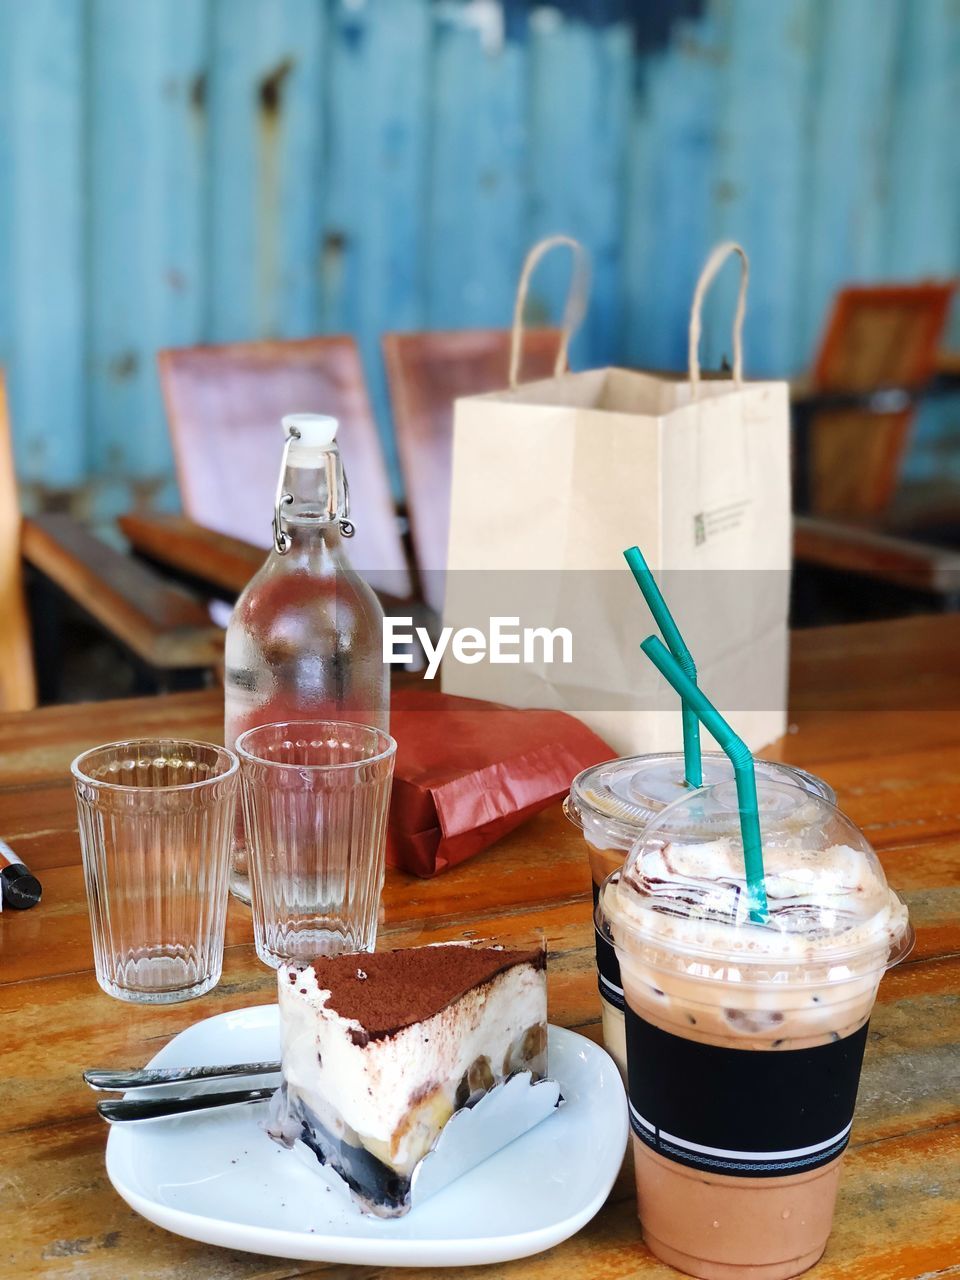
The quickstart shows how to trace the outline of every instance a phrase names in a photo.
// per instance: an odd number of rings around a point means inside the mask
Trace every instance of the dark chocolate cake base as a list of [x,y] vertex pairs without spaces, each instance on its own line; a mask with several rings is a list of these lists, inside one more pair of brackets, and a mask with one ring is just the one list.
[[321,1165],[328,1166],[340,1176],[365,1209],[381,1217],[401,1216],[409,1207],[410,1178],[399,1174],[359,1144],[352,1144],[332,1134],[300,1099],[291,1104],[285,1082],[274,1097],[272,1119],[268,1129],[270,1136],[289,1149],[299,1140],[312,1151]]

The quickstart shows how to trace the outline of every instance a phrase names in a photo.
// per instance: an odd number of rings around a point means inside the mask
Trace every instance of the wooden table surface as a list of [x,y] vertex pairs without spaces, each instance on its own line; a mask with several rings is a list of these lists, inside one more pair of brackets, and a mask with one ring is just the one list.
[[[945,616],[798,633],[794,641],[790,734],[763,754],[812,769],[832,782],[844,807],[874,843],[893,886],[905,897],[918,932],[915,952],[884,979],[871,1027],[857,1112],[831,1240],[815,1280],[900,1280],[960,1276],[960,619]],[[44,902],[33,911],[0,914],[0,1275],[48,1275],[101,1280],[296,1276],[319,1272],[416,1277],[424,1272],[322,1267],[220,1250],[167,1234],[139,1217],[113,1192],[103,1168],[106,1131],[79,1076],[84,1066],[142,1064],[180,1028],[214,1013],[273,1000],[273,976],[254,957],[249,913],[231,904],[223,978],[217,990],[194,1003],[142,1009],[111,1000],[95,985],[68,763],[77,751],[102,741],[154,733],[218,739],[222,712],[216,693],[59,708],[0,718],[0,831],[44,882]],[[548,938],[550,1018],[599,1040],[588,871],[582,840],[555,806],[468,864],[426,883],[391,872],[387,880],[384,943],[405,944],[482,935],[510,939],[541,927]],[[470,1272],[479,1280],[574,1276],[592,1280],[675,1275],[650,1257],[640,1240],[626,1171],[602,1213],[576,1237],[542,1256]]]

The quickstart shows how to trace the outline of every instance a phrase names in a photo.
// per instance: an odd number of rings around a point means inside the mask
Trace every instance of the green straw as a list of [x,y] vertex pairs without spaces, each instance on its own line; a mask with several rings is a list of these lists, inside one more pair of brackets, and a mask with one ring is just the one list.
[[749,901],[750,920],[755,923],[766,923],[768,919],[754,761],[748,748],[700,689],[686,674],[658,637],[650,636],[640,645],[643,651],[717,740],[732,763],[736,783]]
[[[623,553],[637,583],[670,651],[688,678],[696,685],[697,675],[695,663],[664,598],[639,548],[635,545]],[[685,774],[687,785],[698,788],[702,785],[702,769],[699,721],[695,712],[685,699],[681,699]]]

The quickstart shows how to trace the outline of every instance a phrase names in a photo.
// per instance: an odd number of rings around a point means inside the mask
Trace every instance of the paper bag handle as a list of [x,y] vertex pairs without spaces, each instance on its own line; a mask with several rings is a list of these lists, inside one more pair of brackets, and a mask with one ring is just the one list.
[[741,266],[738,296],[733,325],[733,382],[739,389],[743,380],[743,360],[742,335],[749,278],[749,261],[741,245],[733,241],[727,241],[716,246],[708,257],[697,282],[692,302],[689,331],[688,369],[692,400],[699,396],[701,372],[699,361],[699,346],[701,334],[701,316],[703,301],[707,291],[722,266],[734,252],[739,256]]
[[509,373],[509,386],[512,391],[518,388],[523,335],[523,314],[532,273],[543,256],[557,246],[565,245],[571,249],[574,259],[574,269],[564,311],[560,343],[554,367],[554,376],[560,376],[567,371],[569,342],[582,321],[585,311],[590,277],[589,260],[585,249],[575,238],[559,234],[544,238],[531,248],[525,259],[518,284],[513,315]]

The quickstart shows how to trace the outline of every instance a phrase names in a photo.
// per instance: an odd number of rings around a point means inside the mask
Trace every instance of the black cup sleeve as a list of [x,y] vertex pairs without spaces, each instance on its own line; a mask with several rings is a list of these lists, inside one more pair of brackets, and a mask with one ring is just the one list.
[[594,883],[593,888],[596,960],[598,975],[598,987],[601,997],[610,1005],[622,1011],[625,1005],[620,969],[614,945],[597,923],[596,912],[599,899],[599,887]]
[[631,1128],[640,1141],[672,1161],[703,1171],[743,1177],[781,1176],[821,1167],[836,1158],[848,1144],[868,1027],[866,1023],[852,1034],[809,1049],[734,1049],[704,1044],[666,1032],[643,1019],[627,1006],[625,1011]]

